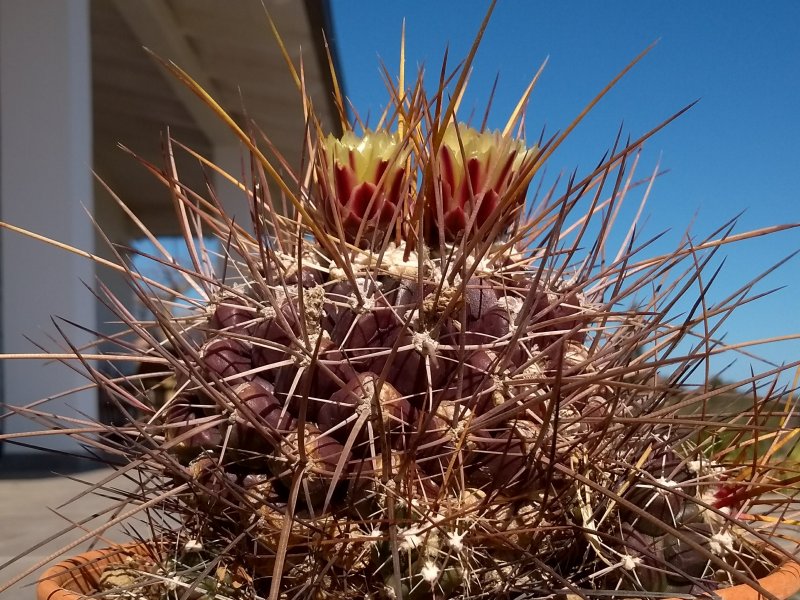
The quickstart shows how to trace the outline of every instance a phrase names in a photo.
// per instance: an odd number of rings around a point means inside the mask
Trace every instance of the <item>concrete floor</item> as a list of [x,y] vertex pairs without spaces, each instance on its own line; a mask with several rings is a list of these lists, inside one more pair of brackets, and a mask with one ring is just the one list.
[[[56,562],[55,552],[106,522],[110,517],[102,514],[117,503],[113,499],[93,494],[85,496],[75,503],[58,508],[63,504],[87,489],[87,482],[94,483],[113,473],[110,469],[100,469],[69,475],[74,481],[64,476],[24,477],[6,475],[0,479],[0,566],[20,554],[24,554],[23,558],[17,559],[10,565],[0,570],[0,587],[29,568],[36,567],[36,574],[32,574],[10,588],[0,593],[1,600],[34,600],[36,591],[32,585],[43,570],[43,566]],[[129,539],[118,526],[106,533],[103,544]],[[68,529],[67,533],[40,547],[30,550],[35,545],[63,530]],[[92,514],[101,515],[79,527],[73,527],[71,523]],[[90,547],[88,541],[67,552],[67,556],[76,554]],[[121,485],[118,479],[114,486]]]

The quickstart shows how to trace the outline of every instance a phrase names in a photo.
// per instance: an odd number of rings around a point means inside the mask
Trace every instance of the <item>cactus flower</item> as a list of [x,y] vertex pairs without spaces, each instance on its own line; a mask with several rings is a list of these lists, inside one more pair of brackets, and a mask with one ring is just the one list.
[[348,241],[369,243],[374,234],[383,235],[391,225],[398,206],[402,202],[404,182],[408,181],[406,169],[408,150],[403,148],[399,136],[383,131],[368,131],[361,137],[348,130],[340,140],[331,135],[325,141],[325,156],[327,163],[327,185],[322,186],[325,217],[332,232],[339,233],[338,221]]
[[[438,154],[438,191],[428,197],[428,208],[438,231],[443,231],[446,241],[452,241],[469,227],[476,229],[489,219],[501,218],[496,212],[504,197],[510,190],[529,152],[522,141],[503,136],[500,132],[480,132],[465,125],[450,124],[445,132]],[[526,186],[515,192],[519,199],[524,198],[526,190]],[[477,210],[475,222],[470,226],[470,219]],[[437,205],[441,201],[441,211]]]

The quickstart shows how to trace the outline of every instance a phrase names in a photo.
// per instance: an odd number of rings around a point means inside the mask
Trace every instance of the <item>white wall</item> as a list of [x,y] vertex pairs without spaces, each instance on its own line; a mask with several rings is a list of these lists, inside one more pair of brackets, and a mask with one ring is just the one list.
[[[1,0],[0,5],[0,219],[92,252],[95,234],[85,211],[93,208],[91,170],[92,150],[89,0]],[[96,325],[95,303],[82,282],[93,285],[94,269],[89,261],[9,232],[0,233],[0,293],[2,297],[2,350],[6,353],[37,351],[25,336],[55,347],[46,335],[55,331],[49,316],[59,315],[92,328]],[[22,405],[86,383],[84,378],[61,365],[37,361],[10,361],[5,364],[2,400],[9,404]],[[83,392],[46,403],[44,409],[81,418],[97,416],[96,393]],[[76,444],[62,435],[28,440],[52,448],[75,450]],[[28,430],[34,425],[14,416],[3,423],[5,433]],[[71,340],[79,344],[91,337],[69,327]],[[2,452],[7,455],[29,451],[7,445]]]

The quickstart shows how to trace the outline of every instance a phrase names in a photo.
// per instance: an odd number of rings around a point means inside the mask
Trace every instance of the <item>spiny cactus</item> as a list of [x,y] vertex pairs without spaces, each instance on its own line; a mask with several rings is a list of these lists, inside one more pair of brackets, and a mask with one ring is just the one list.
[[[250,199],[252,227],[239,226],[210,198],[183,187],[175,170],[150,168],[175,193],[195,269],[176,268],[203,296],[183,300],[193,310],[178,317],[141,276],[123,266],[154,318],[139,323],[108,293],[104,301],[128,324],[149,364],[160,364],[158,401],[133,378],[112,378],[88,366],[89,373],[116,403],[141,415],[102,444],[152,476],[141,493],[152,498],[156,544],[188,583],[210,596],[209,575],[220,579],[226,595],[277,599],[618,597],[711,592],[721,585],[753,581],[786,557],[775,542],[781,535],[796,543],[796,522],[787,514],[797,470],[776,463],[796,441],[775,398],[790,399],[766,385],[778,369],[752,377],[756,398],[744,422],[710,407],[727,389],[690,392],[683,385],[697,367],[723,348],[709,319],[728,314],[751,288],[714,305],[705,299],[704,271],[730,234],[731,223],[703,240],[682,243],[673,253],[652,257],[632,227],[617,251],[610,249],[613,217],[633,185],[626,160],[645,138],[613,151],[597,169],[559,191],[527,193],[561,137],[526,144],[521,137],[523,112],[515,109],[502,133],[476,129],[455,117],[456,101],[445,104],[445,76],[430,100],[420,79],[412,89],[390,89],[394,101],[376,131],[346,123],[343,137],[326,136],[308,109],[311,137],[306,172],[281,176],[248,134],[226,117],[257,165],[241,186]],[[201,239],[210,233],[224,244],[214,272]],[[690,313],[678,317],[675,305],[699,286],[702,298]],[[766,439],[770,448],[743,461],[730,450],[757,446]],[[451,94],[458,99],[466,84],[467,60]],[[269,191],[277,186],[290,211],[281,211]],[[783,524],[789,533],[758,527],[759,522]],[[199,92],[187,74],[168,64],[173,73]]]

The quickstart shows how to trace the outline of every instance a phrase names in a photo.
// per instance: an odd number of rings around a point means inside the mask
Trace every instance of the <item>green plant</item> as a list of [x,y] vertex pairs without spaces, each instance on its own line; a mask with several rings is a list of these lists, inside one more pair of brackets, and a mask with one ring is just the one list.
[[[727,349],[717,337],[718,323],[751,294],[752,283],[714,305],[707,297],[711,260],[725,244],[780,231],[781,227],[732,236],[732,221],[701,240],[685,240],[671,253],[652,256],[632,223],[615,252],[611,247],[615,211],[635,186],[629,158],[654,131],[627,145],[617,142],[607,158],[586,176],[525,200],[547,159],[581,117],[557,137],[526,146],[520,136],[529,87],[502,132],[483,131],[457,121],[456,112],[475,49],[462,66],[442,75],[430,96],[421,79],[388,90],[393,101],[376,132],[346,121],[343,99],[337,98],[346,132],[340,140],[322,133],[306,97],[309,137],[306,171],[278,173],[281,157],[271,157],[177,66],[164,65],[219,113],[251,155],[249,181],[224,174],[251,199],[252,227],[235,224],[214,200],[183,186],[174,168],[147,166],[172,191],[195,267],[173,269],[199,296],[199,300],[137,274],[121,252],[118,264],[153,317],[141,322],[105,289],[99,295],[136,338],[113,340],[127,358],[158,367],[140,376],[110,377],[74,353],[90,377],[129,416],[127,426],[94,430],[116,435],[86,441],[126,460],[119,473],[137,472],[143,484],[135,495],[166,565],[178,598],[222,582],[216,597],[315,598],[527,598],[566,595],[615,597],[711,592],[721,584],[750,583],[788,555],[779,540],[796,544],[797,524],[788,510],[795,498],[797,431],[787,426],[793,398],[771,385],[780,368],[751,377],[753,414],[731,414],[712,405],[737,385],[686,387],[686,380],[711,356]],[[211,261],[202,240],[211,234],[222,243],[222,255]],[[165,297],[181,298],[194,309],[177,317]],[[695,293],[698,297],[689,314],[678,317],[675,305]],[[193,154],[206,169],[220,171],[209,160]],[[168,150],[192,152],[170,139]]]

